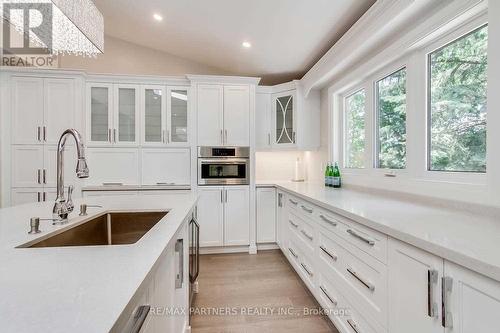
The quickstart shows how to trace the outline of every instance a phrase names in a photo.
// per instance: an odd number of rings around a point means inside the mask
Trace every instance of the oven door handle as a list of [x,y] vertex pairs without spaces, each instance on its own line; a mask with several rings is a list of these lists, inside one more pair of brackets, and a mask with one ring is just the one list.
[[219,158],[221,159],[202,159],[199,161],[201,165],[202,164],[233,164],[238,163],[245,164],[249,162],[249,159],[245,159],[233,158],[229,159],[223,158]]

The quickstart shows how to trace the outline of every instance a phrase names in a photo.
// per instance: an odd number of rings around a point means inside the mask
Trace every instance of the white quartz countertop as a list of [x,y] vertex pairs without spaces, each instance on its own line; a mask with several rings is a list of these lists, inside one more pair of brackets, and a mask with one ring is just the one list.
[[73,333],[108,332],[112,327],[152,268],[164,249],[175,234],[197,200],[196,196],[191,194],[180,194],[175,196],[150,195],[146,196],[93,197],[75,200],[75,211],[70,216],[69,225],[74,225],[82,221],[77,212],[80,202],[102,205],[103,208],[88,208],[87,220],[105,211],[169,211],[167,215],[159,222],[135,244],[127,245],[45,248],[15,248],[18,246],[69,226],[54,226],[48,221],[41,221],[40,226],[42,233],[35,235],[28,235],[30,217],[51,218],[52,202],[29,204],[10,208],[0,209],[0,332],[5,333],[45,332],[56,333]]
[[338,189],[328,188],[319,183],[313,183],[273,182],[257,182],[257,187],[273,186],[302,198],[326,209],[330,210],[399,240],[406,242],[429,252],[494,279],[500,282],[500,215],[493,217],[489,215],[476,214],[470,211],[447,208],[415,201],[401,200],[396,197],[365,192],[342,188]]

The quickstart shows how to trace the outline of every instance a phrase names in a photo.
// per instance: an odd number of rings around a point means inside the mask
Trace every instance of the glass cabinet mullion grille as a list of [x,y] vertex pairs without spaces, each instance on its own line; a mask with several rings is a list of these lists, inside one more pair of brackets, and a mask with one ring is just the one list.
[[293,116],[293,95],[288,95],[286,96],[278,97],[275,102],[276,104],[276,144],[287,144],[294,143]]

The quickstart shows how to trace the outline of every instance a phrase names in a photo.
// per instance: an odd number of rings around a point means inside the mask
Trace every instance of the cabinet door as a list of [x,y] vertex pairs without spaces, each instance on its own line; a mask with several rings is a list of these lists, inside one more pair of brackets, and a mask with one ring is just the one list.
[[113,94],[112,85],[108,84],[96,84],[92,83],[87,85],[87,140],[90,145],[107,145],[111,144],[112,138],[113,116],[112,112],[113,106]]
[[87,181],[86,180],[87,185],[102,185],[108,183],[114,183],[126,185],[136,185],[140,184],[139,167],[139,153],[138,149],[130,148],[90,148],[87,150],[88,160],[88,164],[90,171],[90,175]]
[[[57,179],[57,146],[44,146],[44,166],[42,174],[42,183],[46,186],[52,187],[56,187]],[[66,185],[75,185],[78,178],[76,176],[76,171],[77,155],[75,146],[69,145],[68,144],[65,146],[65,150],[63,154],[64,178]]]
[[42,142],[43,111],[44,103],[44,98],[43,79],[39,78],[25,77],[12,77],[12,144],[36,144]]
[[113,134],[113,142],[122,145],[137,145],[139,132],[139,105],[138,90],[137,86],[129,85],[115,85],[114,95],[115,99],[115,110]]
[[273,144],[279,146],[292,146],[295,144],[296,118],[295,114],[296,100],[294,91],[276,94],[273,95],[273,122],[274,128],[273,133]]
[[165,89],[161,86],[144,86],[141,90],[143,126],[142,135],[142,142],[144,146],[161,146],[165,145],[167,141],[166,134],[166,129],[167,117],[166,112]]
[[43,175],[44,161],[43,156],[44,150],[43,146],[14,146],[12,149],[12,182],[11,187],[43,187]]
[[443,333],[440,319],[441,313],[440,304],[441,278],[443,274],[443,263],[442,259],[431,254],[418,249],[402,242],[390,238],[389,243],[389,311],[390,315],[389,322],[389,333],[423,333]]
[[243,187],[225,187],[224,192],[223,199],[225,203],[224,206],[224,246],[249,245],[249,189],[248,185]]
[[60,136],[67,128],[76,128],[76,113],[78,105],[77,100],[76,102],[75,80],[70,78],[57,78],[52,79],[45,79],[44,82],[45,97],[44,120],[43,136],[46,142],[52,144],[57,144]]
[[159,149],[151,148],[142,150],[142,185],[190,185],[190,162],[191,158],[189,149]]
[[449,283],[451,289],[446,292],[445,305],[445,309],[447,325],[445,333],[462,333],[485,332],[500,332],[498,325],[498,316],[500,313],[500,283],[458,265],[445,261],[444,267],[445,277],[450,278]]
[[256,123],[255,127],[256,135],[256,149],[267,149],[271,148],[271,94],[267,93],[256,93],[256,106],[255,113]]
[[215,146],[223,144],[223,122],[222,118],[223,112],[223,87],[220,85],[198,85],[197,90],[197,138],[199,146]]
[[276,220],[277,226],[276,230],[277,234],[276,236],[278,245],[283,249],[287,238],[286,233],[286,213],[285,202],[286,200],[284,192],[278,191],[277,196],[276,204],[277,208],[276,215]]
[[257,243],[265,243],[276,242],[276,190],[273,188],[257,188]]
[[204,187],[199,188],[198,217],[198,221],[200,225],[200,246],[203,247],[220,246],[224,245],[223,236],[224,236],[223,223],[223,187]]
[[250,133],[249,135],[250,117],[249,113],[250,107],[249,86],[224,86],[224,144],[231,146],[250,146]]
[[11,206],[15,206],[23,204],[38,202],[42,202],[42,196],[43,192],[42,189],[38,188],[33,188],[27,189],[24,188],[20,189],[13,189],[11,193]]
[[189,90],[185,87],[168,87],[167,92],[168,106],[167,110],[168,114],[168,119],[167,140],[169,144],[185,146],[188,142],[189,134]]

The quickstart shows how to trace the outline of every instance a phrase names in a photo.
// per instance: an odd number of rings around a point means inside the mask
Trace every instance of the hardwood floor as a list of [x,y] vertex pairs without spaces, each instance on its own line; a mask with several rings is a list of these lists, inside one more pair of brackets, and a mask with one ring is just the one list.
[[318,304],[279,250],[261,251],[257,255],[239,254],[206,255],[202,256],[200,261],[199,292],[195,297],[193,308],[194,313],[191,324],[193,333],[278,333],[282,332],[293,333],[339,333],[326,317],[304,313],[304,309],[320,309]]

